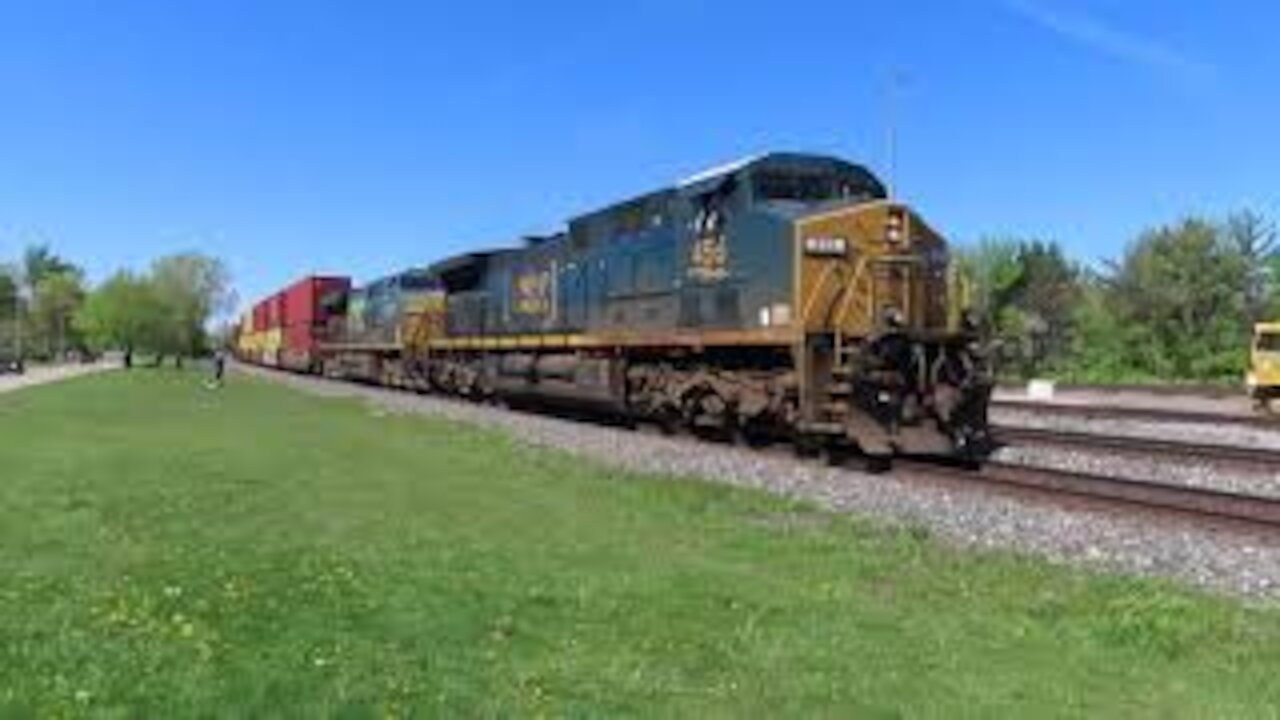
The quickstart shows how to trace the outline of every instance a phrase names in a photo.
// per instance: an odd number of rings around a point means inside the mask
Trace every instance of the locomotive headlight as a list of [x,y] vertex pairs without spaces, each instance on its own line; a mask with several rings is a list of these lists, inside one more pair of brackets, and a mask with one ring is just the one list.
[[905,317],[902,311],[897,308],[892,306],[887,306],[882,312],[882,320],[887,327],[894,328],[900,328],[904,326],[906,321]]
[[831,256],[842,256],[847,254],[847,240],[843,237],[817,236],[804,238],[804,249],[807,254]]
[[889,210],[886,221],[885,238],[888,243],[896,244],[903,241],[905,220],[901,210],[896,208]]

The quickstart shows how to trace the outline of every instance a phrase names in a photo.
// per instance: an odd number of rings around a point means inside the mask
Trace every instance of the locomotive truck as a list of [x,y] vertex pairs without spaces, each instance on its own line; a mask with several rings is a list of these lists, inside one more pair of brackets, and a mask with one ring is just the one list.
[[571,219],[562,233],[522,239],[518,246],[470,252],[350,290],[346,279],[328,279],[328,295],[300,303],[315,307],[302,330],[269,329],[255,319],[270,314],[270,307],[247,316],[238,351],[248,360],[272,363],[271,341],[286,337],[273,358],[291,356],[287,337],[308,347],[306,362],[293,367],[330,376],[469,397],[589,407],[641,421],[752,440],[787,437],[803,448],[861,452],[874,459],[903,454],[981,458],[989,447],[987,411],[993,381],[985,347],[955,294],[947,242],[908,206],[888,197],[884,185],[866,168],[834,157],[773,152],[721,166],[650,193]]

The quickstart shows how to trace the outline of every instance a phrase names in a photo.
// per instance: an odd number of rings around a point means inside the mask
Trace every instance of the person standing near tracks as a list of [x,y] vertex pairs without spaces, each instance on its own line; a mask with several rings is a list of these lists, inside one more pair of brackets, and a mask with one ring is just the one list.
[[226,360],[226,352],[222,348],[214,352],[213,361],[213,377],[209,384],[210,389],[221,388],[224,383]]

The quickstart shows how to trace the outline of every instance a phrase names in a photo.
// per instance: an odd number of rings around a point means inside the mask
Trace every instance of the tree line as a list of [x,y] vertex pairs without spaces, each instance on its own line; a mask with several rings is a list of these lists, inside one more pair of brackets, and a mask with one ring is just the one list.
[[90,286],[82,267],[55,253],[47,244],[29,246],[18,260],[0,265],[0,354],[16,352],[35,360],[56,360],[114,350],[123,351],[126,364],[131,366],[134,354],[149,354],[157,365],[170,356],[180,365],[183,357],[195,357],[208,351],[214,342],[208,327],[212,318],[231,309],[233,301],[229,274],[223,261],[194,251],[157,258],[146,271],[119,270],[97,285]]
[[1254,211],[1242,211],[1220,219],[1194,217],[1145,230],[1116,257],[1091,266],[1070,258],[1058,242],[1021,238],[988,238],[958,251],[958,266],[968,301],[995,340],[1001,374],[1009,378],[1044,376],[1086,383],[1203,382],[1239,382],[1248,362],[1249,341],[1254,323],[1280,317],[1280,251],[1275,223]]

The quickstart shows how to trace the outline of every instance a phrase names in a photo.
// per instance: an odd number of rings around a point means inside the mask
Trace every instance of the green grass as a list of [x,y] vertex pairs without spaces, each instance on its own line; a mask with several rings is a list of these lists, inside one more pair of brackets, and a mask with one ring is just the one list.
[[698,483],[623,475],[561,454],[525,448],[497,434],[414,417],[385,416],[353,401],[324,400],[238,377],[221,393],[202,390],[194,373],[134,370],[0,396],[0,716],[101,714],[109,716],[552,716],[891,717],[1275,717],[1280,703],[1280,614],[1144,581],[1088,575],[1008,555],[957,553],[916,532],[888,531],[758,494]]

